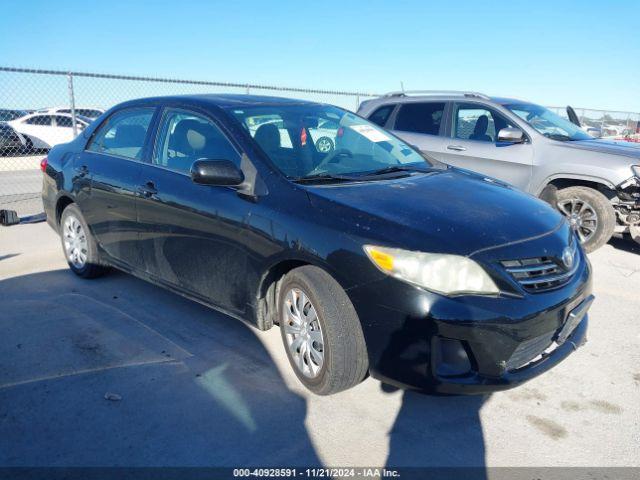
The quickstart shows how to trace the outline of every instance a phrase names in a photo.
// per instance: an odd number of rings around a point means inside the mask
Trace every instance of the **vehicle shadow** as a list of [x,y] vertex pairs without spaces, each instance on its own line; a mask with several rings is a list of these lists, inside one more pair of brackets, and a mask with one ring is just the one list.
[[630,237],[614,236],[609,240],[609,244],[618,250],[633,253],[640,254],[640,244],[631,239]]
[[0,296],[4,302],[0,314],[0,452],[0,466],[176,466],[316,466],[321,465],[304,425],[307,409],[306,400],[288,389],[265,347],[249,326],[118,271],[97,280],[83,281],[67,270],[57,270],[0,280]]
[[[386,465],[388,469],[399,468],[403,478],[465,479],[480,480],[486,478],[484,437],[480,417],[480,409],[489,396],[476,395],[466,396],[442,395],[431,395],[406,390],[402,395],[402,403],[393,426],[389,433],[389,451]],[[425,352],[429,349],[427,339],[431,332],[424,318],[409,318],[399,331],[392,335],[383,357],[403,362],[402,372],[411,372],[404,380],[410,384],[419,384],[429,366]],[[395,391],[394,387],[382,384],[382,391]],[[406,331],[411,332],[411,342],[406,341]]]
[[433,396],[411,391],[404,391],[401,406],[389,435],[389,452],[386,463],[386,469],[399,468],[403,478],[465,479],[478,480],[486,479],[485,447],[482,427],[479,412],[488,396]]

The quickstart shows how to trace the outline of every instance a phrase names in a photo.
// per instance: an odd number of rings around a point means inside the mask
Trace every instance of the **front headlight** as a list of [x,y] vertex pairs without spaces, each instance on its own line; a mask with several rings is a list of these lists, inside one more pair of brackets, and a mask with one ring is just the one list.
[[392,248],[368,245],[364,245],[364,250],[372,262],[384,273],[404,281],[444,295],[468,294],[485,295],[499,294],[499,290],[492,279],[478,263],[466,257],[456,255],[415,252]]

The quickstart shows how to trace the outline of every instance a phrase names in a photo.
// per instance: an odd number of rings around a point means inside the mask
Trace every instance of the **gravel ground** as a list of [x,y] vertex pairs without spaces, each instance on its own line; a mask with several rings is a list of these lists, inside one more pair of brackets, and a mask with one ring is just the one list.
[[0,229],[0,466],[44,465],[197,466],[280,465],[379,466],[390,465],[469,466],[640,466],[640,247],[618,239],[593,254],[595,304],[591,308],[589,342],[552,371],[516,389],[483,397],[437,397],[383,389],[380,383],[370,378],[354,389],[328,398],[313,396],[301,386],[289,368],[277,329],[262,333],[214,311],[119,272],[90,282],[76,278],[66,267],[57,236],[45,223]]

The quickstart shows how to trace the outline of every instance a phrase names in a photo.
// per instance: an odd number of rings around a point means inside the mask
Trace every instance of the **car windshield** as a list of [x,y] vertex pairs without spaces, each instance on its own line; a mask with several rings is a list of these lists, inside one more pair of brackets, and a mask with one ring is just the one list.
[[532,104],[524,103],[520,104],[509,104],[504,106],[525,121],[541,134],[547,137],[555,140],[564,141],[593,140],[593,137],[589,135],[580,128],[568,120],[561,117],[544,107]]
[[365,176],[377,172],[387,173],[408,170],[410,166],[418,169],[432,166],[423,156],[408,145],[379,127],[347,111],[333,106],[309,104],[278,104],[228,109],[249,133],[279,170],[289,178],[298,180],[312,178]]

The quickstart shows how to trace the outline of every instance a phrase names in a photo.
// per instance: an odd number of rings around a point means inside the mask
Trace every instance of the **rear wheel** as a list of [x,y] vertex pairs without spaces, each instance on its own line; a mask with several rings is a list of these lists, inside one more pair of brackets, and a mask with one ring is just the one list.
[[25,144],[22,149],[22,153],[25,154],[32,154],[34,150],[33,144],[30,138],[26,137],[25,140]]
[[279,309],[278,314],[282,339],[290,363],[299,380],[310,390],[319,395],[327,395],[351,388],[362,381],[368,371],[368,358],[361,325],[354,308],[345,292],[335,280],[322,269],[312,266],[303,266],[293,270],[284,278],[279,291]]
[[78,207],[74,204],[70,204],[64,210],[61,216],[60,225],[60,232],[63,250],[69,266],[72,271],[77,275],[84,278],[95,278],[104,274],[109,269],[100,262],[97,246],[85,221]]
[[615,212],[609,200],[600,192],[589,187],[575,186],[559,190],[556,195],[557,207],[567,218],[571,226],[576,232],[586,252],[593,252],[608,242],[614,233],[616,222]]

